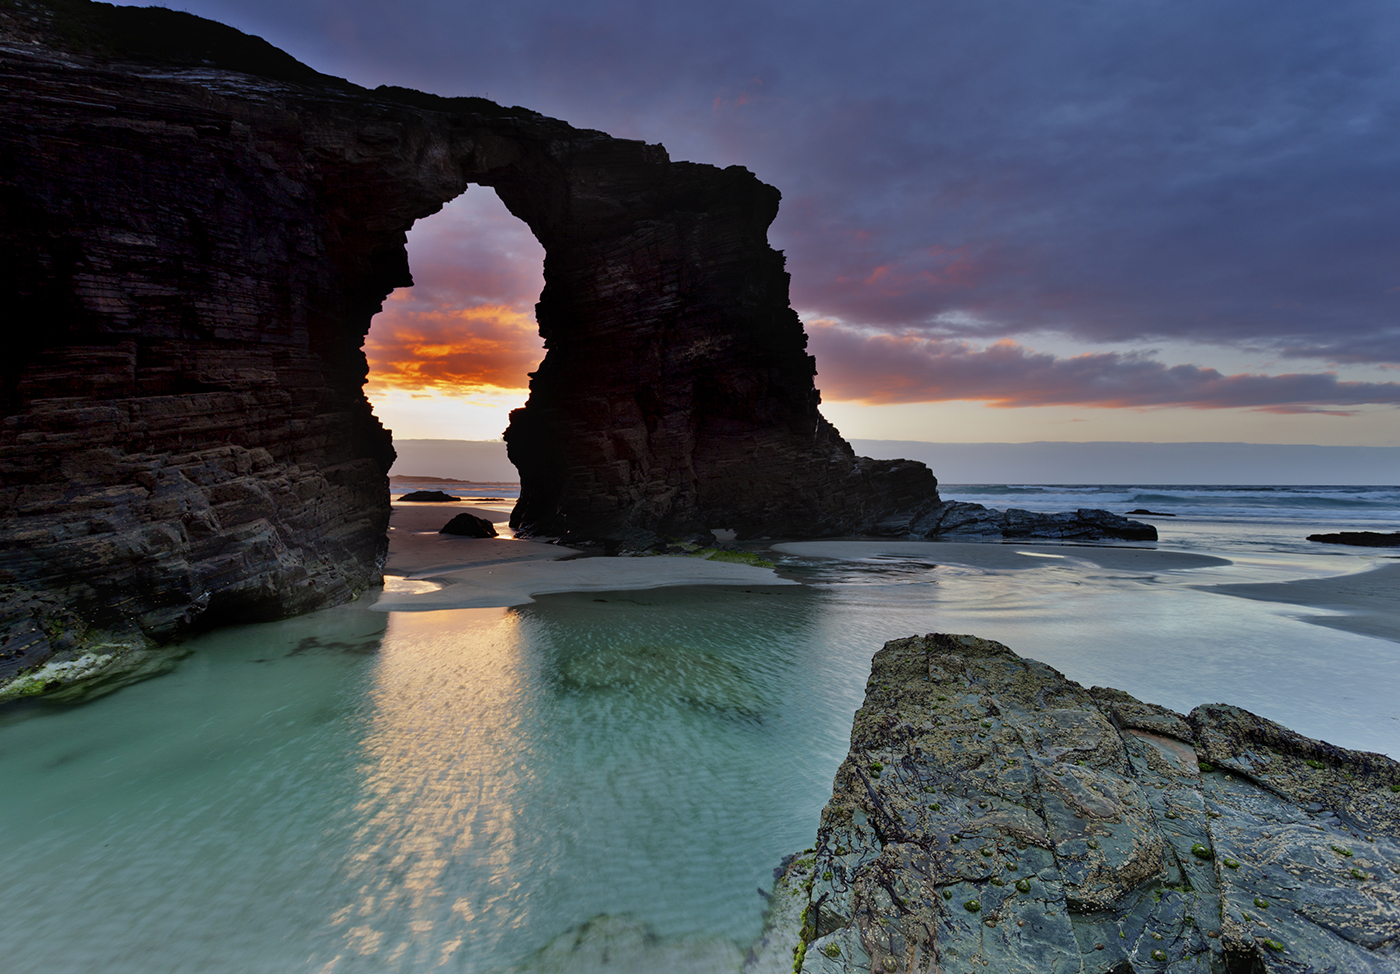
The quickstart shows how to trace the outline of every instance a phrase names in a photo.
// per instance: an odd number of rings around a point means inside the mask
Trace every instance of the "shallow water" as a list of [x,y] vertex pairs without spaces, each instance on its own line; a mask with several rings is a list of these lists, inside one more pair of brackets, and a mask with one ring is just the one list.
[[819,633],[819,592],[778,588],[555,597],[519,610],[460,610],[387,616],[355,607],[207,636],[175,672],[83,706],[13,709],[0,733],[1,816],[8,853],[0,891],[6,971],[319,970],[333,961],[335,971],[486,970],[509,964],[569,926],[602,912],[634,912],[662,935],[700,934],[746,940],[758,933],[763,887],[783,854],[807,844],[840,759],[868,665],[868,647],[836,647]]
[[1400,644],[1299,622],[1315,610],[1230,598],[1196,586],[1358,571],[1384,554],[1307,548],[1257,525],[1231,543],[1232,525],[1180,528],[1164,546],[1225,552],[1234,565],[1150,572],[1099,569],[1065,547],[1034,569],[990,571],[935,565],[926,558],[786,559],[782,567],[801,587],[698,588],[548,596],[520,608],[381,614],[360,605],[202,636],[172,673],[79,706],[29,704],[0,710],[0,828],[7,866],[0,878],[0,955],[10,972],[488,972],[516,964],[567,928],[600,913],[631,913],[667,940],[686,936],[747,943],[760,929],[764,889],[782,856],[809,844],[861,699],[871,656],[886,639],[933,630],[976,633],[1048,662],[1083,683],[1110,685],[1181,710],[1209,701],[1232,702],[1334,743],[1400,755]]

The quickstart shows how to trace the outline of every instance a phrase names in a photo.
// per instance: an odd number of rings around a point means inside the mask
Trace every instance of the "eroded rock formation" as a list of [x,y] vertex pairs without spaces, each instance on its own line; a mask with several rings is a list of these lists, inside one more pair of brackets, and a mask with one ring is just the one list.
[[802,327],[788,303],[788,275],[765,237],[780,195],[744,169],[671,162],[662,146],[614,139],[521,109],[384,87],[371,91],[317,73],[258,39],[184,13],[64,0],[12,0],[0,9],[0,277],[9,321],[0,385],[0,679],[52,656],[170,637],[191,626],[284,615],[346,600],[381,577],[393,447],[361,392],[367,369],[361,346],[372,316],[392,288],[409,285],[405,231],[473,183],[491,186],[547,248],[539,322],[549,350],[506,434],[523,490],[511,523],[529,534],[637,544],[725,527],[744,535],[925,534],[946,519],[932,473],[920,463],[860,459],[822,417]]
[[791,863],[773,895],[769,929],[745,971],[870,972],[996,971],[1000,974],[1171,972],[1393,972],[1400,968],[1400,764],[1382,755],[1350,751],[1309,739],[1235,707],[1208,704],[1184,716],[1113,690],[1085,689],[1051,668],[976,637],[935,634],[889,642],[873,659],[864,706],[855,715],[850,748],[822,817],[815,845]]

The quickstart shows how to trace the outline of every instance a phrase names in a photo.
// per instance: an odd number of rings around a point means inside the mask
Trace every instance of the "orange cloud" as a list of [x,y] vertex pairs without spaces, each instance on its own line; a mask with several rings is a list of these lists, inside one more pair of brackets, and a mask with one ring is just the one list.
[[364,347],[371,369],[369,385],[414,390],[463,393],[489,388],[516,390],[527,387],[529,372],[536,368],[544,353],[533,318],[507,305],[494,304],[415,310],[405,292],[396,292],[385,304],[385,310],[375,318]]

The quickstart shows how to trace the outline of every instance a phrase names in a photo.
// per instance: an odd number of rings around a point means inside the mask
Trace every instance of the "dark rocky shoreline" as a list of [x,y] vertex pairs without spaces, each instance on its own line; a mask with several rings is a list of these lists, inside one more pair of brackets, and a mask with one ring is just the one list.
[[1052,668],[977,637],[933,634],[889,642],[874,658],[864,706],[855,715],[850,753],[839,771],[813,847],[788,862],[772,896],[767,931],[745,965],[746,972],[1046,972],[1247,974],[1251,972],[1394,972],[1400,969],[1400,763],[1312,740],[1238,708],[1212,703],[1183,716],[1113,689],[1084,689]]

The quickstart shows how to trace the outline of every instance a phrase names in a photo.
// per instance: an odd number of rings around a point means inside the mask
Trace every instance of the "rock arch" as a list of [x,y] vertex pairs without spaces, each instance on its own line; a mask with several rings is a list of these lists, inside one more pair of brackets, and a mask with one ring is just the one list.
[[820,535],[902,522],[938,503],[933,475],[920,464],[860,460],[821,415],[801,324],[788,305],[788,275],[765,237],[780,195],[744,169],[672,162],[662,147],[612,138],[517,108],[386,87],[370,91],[316,73],[258,39],[184,13],[62,0],[0,10],[5,127],[0,132],[0,274],[14,314],[0,376],[0,677],[105,632],[162,640],[192,625],[282,615],[342,601],[378,580],[383,565],[392,443],[364,400],[364,335],[388,292],[411,282],[404,246],[408,227],[475,183],[492,187],[546,246],[545,282],[537,317],[548,348],[525,407],[512,415],[507,445],[523,481],[514,524],[534,534],[638,544],[723,526],[748,534]]

